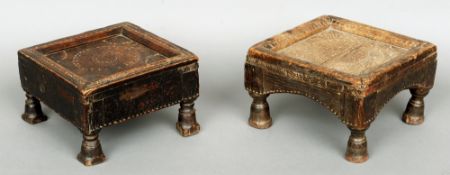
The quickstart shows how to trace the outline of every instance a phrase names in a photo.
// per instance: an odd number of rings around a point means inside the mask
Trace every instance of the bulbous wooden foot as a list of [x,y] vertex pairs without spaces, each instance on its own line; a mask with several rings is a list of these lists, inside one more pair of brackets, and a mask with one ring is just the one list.
[[81,146],[81,150],[77,157],[78,160],[86,166],[90,166],[95,165],[101,163],[106,160],[106,158],[102,150],[100,142],[98,138],[98,134],[101,130],[96,131],[96,132],[88,134],[83,134],[83,141]]
[[176,127],[180,134],[185,137],[197,134],[200,130],[200,125],[197,123],[194,105],[194,99],[190,100],[186,100],[181,102],[179,111],[178,122],[176,123]]
[[351,134],[348,141],[347,149],[345,154],[345,158],[349,161],[355,163],[360,163],[364,162],[368,160],[367,141],[365,134],[365,130],[359,130],[349,129],[351,130]]
[[32,94],[27,93],[26,96],[25,106],[25,110],[23,114],[22,115],[22,119],[28,123],[31,124],[36,124],[47,120],[48,118],[42,111],[41,104],[40,106],[40,101],[31,95]]
[[408,124],[413,125],[418,125],[424,122],[424,97],[428,94],[429,90],[430,89],[423,89],[417,88],[419,89],[410,89],[412,96],[409,101],[405,111],[402,117],[402,121]]
[[272,124],[272,118],[270,117],[270,113],[269,106],[266,99],[267,99],[268,95],[264,95],[256,94],[251,92],[249,93],[253,100],[251,107],[250,116],[248,121],[250,126],[255,127],[253,128],[264,129],[269,128]]

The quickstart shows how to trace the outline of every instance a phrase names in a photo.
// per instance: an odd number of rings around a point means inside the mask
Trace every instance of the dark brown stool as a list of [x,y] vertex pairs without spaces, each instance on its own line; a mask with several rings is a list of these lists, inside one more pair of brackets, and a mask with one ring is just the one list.
[[105,160],[98,137],[100,130],[105,127],[121,123],[154,111],[177,104],[181,106],[176,127],[182,136],[189,136],[197,133],[200,127],[195,118],[194,100],[199,96],[198,69],[197,57],[188,51],[132,24],[126,22],[91,31],[24,49],[19,51],[19,67],[22,86],[26,94],[25,113],[21,116],[27,123],[34,124],[47,120],[41,109],[40,101],[44,103],[81,130],[84,139],[77,159],[85,165],[94,165]]

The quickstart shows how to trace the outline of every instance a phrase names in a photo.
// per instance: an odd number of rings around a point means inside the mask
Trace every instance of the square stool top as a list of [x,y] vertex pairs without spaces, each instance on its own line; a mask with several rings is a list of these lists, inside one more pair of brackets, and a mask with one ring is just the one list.
[[280,62],[284,62],[290,65],[294,65],[336,78],[347,83],[361,85],[361,84],[368,85],[377,82],[381,75],[417,62],[435,53],[437,48],[433,44],[394,33],[334,16],[322,16],[285,32],[272,37],[251,47],[248,53],[249,57]]
[[57,40],[23,49],[19,51],[19,55],[26,57],[54,73],[80,90],[82,94],[86,94],[95,90],[126,79],[130,79],[137,76],[190,62],[197,61],[198,58],[192,53],[129,22],[125,22],[113,25]]

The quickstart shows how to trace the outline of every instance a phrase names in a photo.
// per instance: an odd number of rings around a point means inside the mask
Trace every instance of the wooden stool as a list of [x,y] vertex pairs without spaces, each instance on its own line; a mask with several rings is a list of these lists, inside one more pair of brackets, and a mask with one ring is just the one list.
[[424,97],[433,86],[436,67],[436,48],[433,44],[333,16],[322,16],[297,27],[263,41],[250,48],[248,54],[245,66],[245,86],[253,100],[250,113],[249,124],[256,128],[267,128],[271,126],[272,121],[266,99],[270,94],[279,93],[289,93],[303,95],[323,105],[340,119],[351,131],[345,156],[348,161],[355,162],[363,162],[368,159],[367,142],[365,132],[384,104],[401,90],[410,89],[412,95],[402,119],[407,124],[417,125],[424,121]]
[[28,48],[19,51],[19,67],[22,86],[26,94],[25,113],[21,116],[27,123],[34,124],[47,120],[41,109],[40,101],[44,103],[81,130],[84,139],[78,158],[85,166],[100,163],[105,160],[98,137],[99,131],[104,127],[121,123],[154,111],[180,103],[179,117],[176,126],[182,136],[189,136],[198,132],[200,128],[195,116],[194,101],[199,96],[198,71],[197,57],[184,49],[130,23],[122,23]]

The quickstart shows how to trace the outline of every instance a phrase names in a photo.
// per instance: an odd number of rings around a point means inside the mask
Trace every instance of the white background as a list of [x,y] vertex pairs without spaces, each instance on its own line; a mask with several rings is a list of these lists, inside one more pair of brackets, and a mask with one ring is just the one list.
[[[25,1],[16,0],[11,2],[1,1],[0,6],[0,88],[0,174],[157,174],[317,174],[415,174],[450,175],[450,102],[449,98],[450,48],[450,0],[424,1],[338,1],[245,1],[241,0],[213,1],[175,1],[163,0],[142,2],[126,1]],[[438,67],[435,86],[426,98],[426,122],[419,126],[410,126],[401,122],[400,117],[410,96],[408,91],[403,91],[387,104],[367,132],[370,159],[364,164],[349,163],[343,158],[349,133],[348,129],[323,107],[302,96],[278,94],[269,97],[274,125],[268,130],[258,130],[248,126],[247,121],[251,100],[243,87],[243,71],[246,52],[250,45],[324,14],[330,14],[361,22],[431,42],[438,46]],[[100,137],[108,161],[93,167],[85,167],[76,160],[76,155],[79,151],[82,138],[78,130],[44,105],[44,111],[49,117],[49,121],[36,125],[29,125],[21,120],[25,96],[20,86],[17,62],[17,50],[33,45],[123,21],[130,21],[193,52],[200,57],[200,97],[196,103],[198,120],[201,125],[201,133],[192,137],[182,138],[175,129],[178,106],[171,107],[124,124],[103,129]]]

